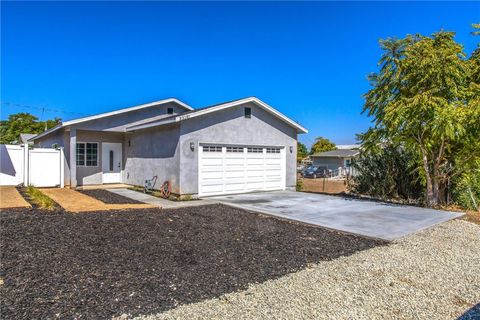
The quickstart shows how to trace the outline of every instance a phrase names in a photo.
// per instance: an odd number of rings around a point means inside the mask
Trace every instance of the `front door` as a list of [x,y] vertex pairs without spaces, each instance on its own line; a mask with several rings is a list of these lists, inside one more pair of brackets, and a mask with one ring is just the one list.
[[122,143],[102,143],[102,168],[103,174],[102,183],[121,183],[122,155]]

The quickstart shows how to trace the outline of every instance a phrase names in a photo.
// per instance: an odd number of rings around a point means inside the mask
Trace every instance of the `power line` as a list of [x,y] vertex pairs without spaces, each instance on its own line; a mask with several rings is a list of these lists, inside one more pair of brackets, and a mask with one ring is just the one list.
[[55,112],[65,114],[84,115],[88,115],[88,114],[76,112],[69,111],[61,109],[55,109],[42,107],[27,105],[9,102],[3,101],[1,103],[2,105],[16,107],[21,108],[34,109],[42,111],[42,116],[45,111]]

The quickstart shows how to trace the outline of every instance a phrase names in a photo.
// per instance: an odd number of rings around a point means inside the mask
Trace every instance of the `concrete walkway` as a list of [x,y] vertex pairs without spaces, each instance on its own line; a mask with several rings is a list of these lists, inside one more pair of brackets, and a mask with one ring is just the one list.
[[381,202],[368,201],[336,196],[287,191],[279,191],[275,192],[268,192],[244,194],[216,197],[209,198],[223,203],[245,209],[264,213],[302,222],[375,238],[387,240],[393,240],[446,221],[462,216],[463,214],[459,213],[408,206],[397,205]]
[[0,209],[15,208],[24,208],[31,207],[31,206],[20,194],[14,186],[1,186],[0,189]]
[[68,188],[50,188],[46,189],[40,189],[41,192],[48,196],[67,211],[72,212],[81,212],[94,211],[113,210],[134,209],[151,208],[154,206],[147,204],[107,204],[92,197],[90,197],[84,194]]
[[151,195],[136,191],[128,189],[123,189],[107,189],[107,191],[138,201],[146,203],[155,206],[163,208],[177,208],[197,206],[212,204],[217,203],[219,201],[202,199],[197,200],[185,201],[174,201],[156,197]]

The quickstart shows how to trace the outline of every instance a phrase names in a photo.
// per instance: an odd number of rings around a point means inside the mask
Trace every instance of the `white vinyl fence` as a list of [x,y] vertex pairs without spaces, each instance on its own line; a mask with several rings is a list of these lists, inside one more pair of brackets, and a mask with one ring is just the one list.
[[19,146],[17,145],[0,145],[0,185],[3,186],[23,184],[39,187],[64,187],[64,157],[63,148],[58,149],[48,148],[30,148],[26,145]]

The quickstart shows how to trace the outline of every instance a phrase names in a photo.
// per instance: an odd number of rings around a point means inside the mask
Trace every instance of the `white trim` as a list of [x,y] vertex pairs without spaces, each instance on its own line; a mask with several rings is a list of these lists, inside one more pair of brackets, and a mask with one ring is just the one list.
[[[83,167],[92,168],[99,167],[99,158],[100,144],[99,142],[89,141],[77,141],[75,147],[75,161],[76,167]],[[87,161],[86,144],[88,143],[93,144],[97,144],[97,160],[96,158],[97,165],[95,166],[88,166],[86,165]],[[77,150],[76,145],[78,145],[79,144],[85,144],[84,165],[77,165]]]
[[57,150],[60,150],[60,188],[64,188],[64,164],[65,160],[64,155],[64,149],[65,148],[61,147]]
[[174,102],[190,111],[194,110],[193,108],[175,98],[166,99],[144,104],[131,107],[108,112],[86,117],[63,122],[56,126],[42,133],[41,133],[30,139],[27,141],[33,141],[59,129],[63,127],[69,126],[75,124],[98,119],[137,110],[149,107],[156,105],[169,103]]
[[248,98],[242,99],[227,103],[222,104],[217,106],[205,109],[192,112],[184,115],[180,114],[174,118],[163,120],[155,121],[145,124],[135,126],[127,127],[126,132],[130,131],[148,128],[165,124],[169,123],[178,122],[210,113],[237,106],[243,104],[251,102],[256,104],[271,113],[278,118],[286,122],[297,129],[301,133],[308,133],[308,130],[299,124],[284,115],[259,99],[255,97],[250,97]]
[[[121,142],[103,142],[101,143],[102,147],[102,152],[101,156],[102,162],[101,168],[102,178],[102,184],[115,183],[123,183],[123,176],[124,172],[123,167],[123,143]],[[110,174],[112,172],[105,172],[104,169],[104,159],[104,150],[108,149],[108,145],[115,145],[120,146],[120,156],[119,158],[120,162],[119,161],[120,166],[120,170],[118,173],[119,178],[118,181],[114,182],[109,181],[105,182],[105,176],[106,174]],[[107,148],[104,147],[106,146]]]

